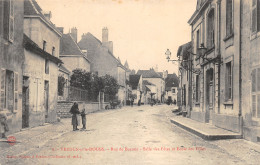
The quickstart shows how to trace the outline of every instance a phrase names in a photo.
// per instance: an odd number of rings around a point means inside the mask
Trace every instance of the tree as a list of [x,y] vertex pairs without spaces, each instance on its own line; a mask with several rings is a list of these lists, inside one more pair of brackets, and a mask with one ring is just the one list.
[[102,77],[104,84],[104,93],[108,95],[109,95],[109,99],[110,101],[114,100],[116,95],[118,92],[119,86],[116,79],[113,77],[109,75],[106,75]]
[[64,90],[64,86],[66,82],[64,77],[62,76],[58,76],[58,94],[59,96],[63,96]]

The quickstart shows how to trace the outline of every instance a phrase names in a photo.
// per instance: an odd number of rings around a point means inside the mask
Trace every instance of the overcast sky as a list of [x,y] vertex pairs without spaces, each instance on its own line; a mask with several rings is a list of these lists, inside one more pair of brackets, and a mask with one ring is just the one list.
[[65,33],[67,33],[71,27],[77,27],[78,31],[78,41],[81,37],[82,33],[90,32],[99,39],[102,40],[102,28],[106,26],[109,30],[109,40],[114,42],[114,55],[120,58],[123,65],[126,59],[127,60],[131,69],[148,69],[158,65],[159,71],[167,70],[171,73],[174,72],[178,73],[177,67],[177,63],[166,62],[164,53],[168,47],[172,53],[172,58],[176,58],[177,49],[181,45],[191,40],[191,28],[187,22],[195,10],[196,6],[196,0],[36,0],[44,11],[52,11],[52,16],[51,21],[57,26],[65,27]]

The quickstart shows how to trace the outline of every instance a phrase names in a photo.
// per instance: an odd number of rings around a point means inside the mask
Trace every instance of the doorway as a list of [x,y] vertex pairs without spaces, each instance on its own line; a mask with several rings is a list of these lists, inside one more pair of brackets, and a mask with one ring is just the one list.
[[29,127],[29,78],[27,77],[23,77],[23,82],[22,97],[22,128],[25,128]]
[[49,107],[48,103],[49,97],[49,81],[45,81],[44,84],[44,102],[45,116],[45,122],[47,122],[48,116],[48,111]]
[[214,92],[213,88],[214,82],[213,84],[214,75],[213,68],[210,68],[210,69],[206,71],[206,98],[205,96],[206,100],[206,122],[210,122],[210,124],[212,120],[213,110],[214,96]]

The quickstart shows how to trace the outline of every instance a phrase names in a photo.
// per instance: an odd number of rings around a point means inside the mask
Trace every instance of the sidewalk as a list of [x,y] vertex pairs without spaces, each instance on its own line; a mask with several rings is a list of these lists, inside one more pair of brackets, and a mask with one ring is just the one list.
[[45,124],[45,125],[32,128],[29,128],[13,134],[8,135],[8,137],[12,137],[11,136],[15,137],[15,142],[13,143],[7,142],[7,139],[0,139],[0,149],[1,147],[0,154],[0,160],[4,160],[3,156],[8,155],[15,155],[19,156],[20,155],[24,155],[31,150],[37,148],[39,148],[46,144],[48,141],[57,139],[58,138],[64,134],[68,132],[72,131],[71,121],[70,117],[66,119],[61,119],[61,122],[59,122],[51,124]]
[[168,115],[171,122],[172,123],[194,134],[204,139],[205,140],[211,140],[230,139],[241,139],[242,137],[242,135],[238,133],[234,133],[234,132],[219,128],[210,124],[206,123],[199,122],[186,117],[176,115],[170,111],[166,114]]

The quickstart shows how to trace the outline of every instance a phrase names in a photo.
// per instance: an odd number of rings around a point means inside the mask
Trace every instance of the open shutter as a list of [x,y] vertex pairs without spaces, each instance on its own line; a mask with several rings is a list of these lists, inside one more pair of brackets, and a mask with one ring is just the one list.
[[1,69],[1,82],[0,97],[0,110],[3,110],[5,107],[5,99],[6,101],[5,96],[5,84],[6,70],[5,69]]
[[257,0],[252,0],[252,32],[256,32],[257,30]]
[[16,71],[14,74],[14,110],[18,110],[18,74]]
[[9,24],[9,41],[13,41],[14,39],[14,5],[13,0],[10,0],[10,9]]

